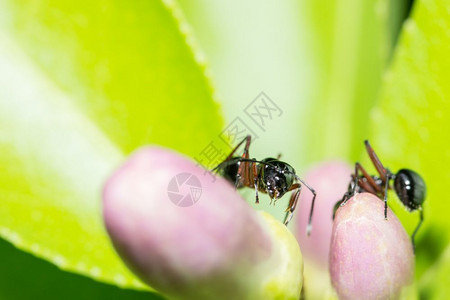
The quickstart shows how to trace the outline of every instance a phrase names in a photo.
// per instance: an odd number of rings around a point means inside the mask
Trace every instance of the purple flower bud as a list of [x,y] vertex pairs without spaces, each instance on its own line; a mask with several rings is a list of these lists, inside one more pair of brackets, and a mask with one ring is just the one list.
[[333,285],[340,299],[397,299],[401,292],[402,288],[412,283],[414,271],[414,255],[410,238],[400,222],[389,208],[386,221],[384,217],[384,202],[374,195],[367,193],[362,193],[350,198],[346,205],[337,210],[333,227],[330,254],[330,273]]
[[174,299],[273,299],[277,297],[298,299],[302,283],[302,257],[295,240],[282,224],[252,210],[229,183],[220,177],[215,178],[190,160],[171,151],[156,147],[144,147],[133,154],[124,165],[119,168],[106,183],[103,194],[103,211],[106,228],[117,251],[124,261],[141,279],[152,287]]

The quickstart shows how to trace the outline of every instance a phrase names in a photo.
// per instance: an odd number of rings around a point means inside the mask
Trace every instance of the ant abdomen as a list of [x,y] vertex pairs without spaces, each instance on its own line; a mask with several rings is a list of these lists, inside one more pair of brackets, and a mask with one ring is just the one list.
[[234,185],[234,184],[239,181],[237,179],[239,166],[240,164],[240,157],[234,157],[230,159],[229,163],[220,169],[219,170],[220,175],[224,177],[227,181]]
[[420,175],[413,171],[409,169],[401,169],[395,176],[394,184],[394,188],[399,198],[406,207],[411,211],[418,209],[423,203],[425,199],[426,193],[426,186],[424,181]]

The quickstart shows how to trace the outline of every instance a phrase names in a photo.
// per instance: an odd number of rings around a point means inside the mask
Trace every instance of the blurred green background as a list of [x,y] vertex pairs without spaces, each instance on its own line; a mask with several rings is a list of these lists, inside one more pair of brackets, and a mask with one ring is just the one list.
[[[445,186],[450,180],[449,120],[450,38],[450,4],[436,0],[312,1],[218,1],[193,0],[171,1],[81,1],[70,3],[59,1],[14,1],[0,0],[0,176],[0,237],[1,275],[0,294],[3,299],[52,298],[58,299],[161,298],[147,290],[123,265],[114,252],[104,231],[101,218],[100,195],[102,184],[108,175],[131,151],[144,144],[161,144],[196,158],[211,141],[217,141],[220,133],[239,117],[259,136],[252,145],[250,156],[258,158],[282,154],[284,160],[292,164],[300,175],[310,164],[327,159],[338,158],[353,162],[359,159],[369,166],[362,142],[368,137],[383,162],[394,172],[404,166],[422,173],[428,185],[424,225],[418,235],[416,283],[422,299],[442,299],[447,293],[450,274],[449,220]],[[262,128],[255,125],[245,113],[246,108],[263,91],[282,111],[281,116],[275,116]],[[389,201],[408,231],[412,231],[417,221],[417,213],[409,214],[395,201]],[[270,207],[263,199],[261,207],[282,220],[281,206]],[[222,143],[219,148],[226,152],[228,148]]]

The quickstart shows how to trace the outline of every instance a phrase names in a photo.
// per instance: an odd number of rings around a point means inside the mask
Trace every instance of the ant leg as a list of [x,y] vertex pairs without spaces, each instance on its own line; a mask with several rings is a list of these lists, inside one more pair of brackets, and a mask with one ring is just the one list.
[[232,158],[234,153],[235,153],[238,148],[245,142],[246,142],[244,149],[244,153],[243,158],[247,152],[247,159],[248,157],[248,152],[251,141],[251,136],[249,135],[247,135],[233,150],[228,156],[225,161],[226,161]]
[[[339,207],[344,206],[347,202],[350,197],[351,197],[352,193],[350,190],[350,186],[343,196],[341,200],[336,203],[335,205],[336,207],[339,203]],[[352,179],[351,184],[352,182],[354,186],[356,184],[353,175],[351,175]],[[334,218],[334,212],[333,214],[333,220]],[[352,187],[352,191],[354,188],[355,187]],[[337,211],[337,208],[336,209]]]
[[[359,162],[355,163],[355,170],[353,176],[354,183],[353,190],[353,196],[357,195],[356,194],[356,190],[358,183],[359,179],[358,168],[359,163],[357,163]],[[345,203],[341,204],[341,206],[345,205],[346,201]]]
[[[241,177],[243,180],[242,184],[243,186],[247,186],[251,183],[247,182],[249,181],[249,172],[250,162],[248,161],[249,155],[249,149],[251,141],[251,137],[249,134],[244,140],[240,142],[236,148],[240,146],[245,140],[246,142],[243,153],[242,157],[244,160],[240,162],[238,169],[236,178],[237,178],[236,184],[236,188],[237,188],[239,183],[240,183]],[[233,153],[229,155],[231,156]]]
[[[387,194],[389,187],[389,181],[391,180],[392,176],[392,175],[389,171],[384,169],[384,179],[383,183],[385,184],[384,190],[380,187],[382,186],[377,185],[373,178],[367,172],[359,163],[355,163],[355,168],[356,168],[362,172],[364,177],[367,181],[368,182],[364,182],[358,178],[358,183],[362,186],[364,190],[373,194],[381,193],[384,197],[384,216],[386,221],[387,219]],[[376,156],[374,157],[378,159]],[[381,174],[380,172],[380,176],[381,178]]]
[[415,237],[424,219],[423,215],[423,211],[422,207],[418,208],[420,209],[420,218],[419,222],[414,231],[411,237],[413,248],[414,252],[415,250]]
[[[358,181],[359,186],[357,187],[361,187],[363,190],[373,194],[376,194],[376,192],[372,187],[372,186],[368,184],[368,183],[361,180]],[[345,206],[348,201],[351,197],[355,195],[353,192],[347,191],[344,195],[342,199],[339,202],[338,200],[339,206]],[[355,185],[355,183],[353,180],[353,185]],[[352,190],[354,189],[353,187]]]
[[370,188],[368,189],[364,182],[360,179],[359,171],[361,171],[365,179],[366,178],[372,185],[373,183],[376,187],[376,184],[373,179],[362,166],[359,162],[355,162],[355,169],[354,174],[351,175],[353,184],[352,193],[350,194],[348,190],[344,195],[343,199],[341,202],[340,206],[344,206],[351,197],[350,198],[351,195],[355,196],[360,185],[366,190],[371,190]]
[[256,199],[256,203],[259,204],[258,189],[258,176],[257,167],[256,163],[252,163],[253,176],[254,184]]
[[300,184],[296,183],[297,184],[293,184],[289,190],[293,190],[296,189],[296,190],[291,196],[288,206],[285,211],[287,213],[285,218],[284,225],[286,225],[286,227],[291,220],[293,216],[293,213],[295,209],[298,202],[298,201],[302,186]]
[[276,158],[276,160],[280,160],[280,159],[282,155],[283,154],[279,153]]
[[242,158],[247,159],[249,158],[249,149],[251,141],[251,137],[249,134],[244,140],[240,142],[241,143],[237,146],[240,146],[245,140],[246,142],[243,153]]
[[255,203],[258,204],[259,204],[258,188],[258,181],[256,177],[254,180],[255,193],[256,199]]
[[371,146],[368,140],[365,140],[365,144],[367,152],[370,158],[381,178],[383,182],[387,180],[387,173],[388,173],[386,169],[381,162]]
[[223,162],[222,162],[217,166],[210,171],[214,171],[218,169],[224,164],[225,164],[232,159],[234,154],[241,145],[245,142],[246,142],[246,145],[244,149],[244,155],[247,151],[248,154],[248,150],[251,142],[251,137],[252,136],[248,135],[236,146]]
[[339,200],[336,204],[336,206],[338,202],[340,207],[341,207],[345,205],[350,197],[350,194],[347,192],[346,192],[341,200]]
[[[347,191],[344,195],[341,201],[339,201],[339,206],[345,206],[348,201],[351,197],[356,195],[356,188],[362,188],[363,190],[373,194],[376,194],[377,192],[369,183],[365,182],[360,178],[359,179],[359,174],[357,181],[354,174],[351,175],[352,179],[351,183],[353,184],[352,191]],[[360,163],[356,163],[355,166],[355,173],[357,174],[359,169],[363,169],[363,174],[367,172],[361,167]],[[373,178],[369,176],[368,178],[364,177],[365,179],[372,180],[373,182]]]
[[235,188],[236,191],[239,187],[241,180],[241,174],[240,176],[239,171],[236,175]]
[[250,169],[253,164],[254,163],[249,160],[249,149],[251,141],[251,137],[249,134],[246,138],[246,143],[244,149],[244,151],[242,156],[243,162],[242,160],[238,169],[238,174],[240,174],[243,178],[243,185],[246,186],[251,186],[253,179],[251,176]]
[[306,186],[313,195],[310,211],[309,215],[309,219],[307,227],[307,235],[309,236],[311,232],[312,228],[312,219],[314,207],[315,201],[317,194],[314,189],[305,182],[300,178],[297,176],[295,176],[297,180],[298,180],[305,186]]
[[390,176],[388,173],[388,177],[387,175],[385,183],[384,198],[384,215],[386,221],[387,219],[387,196],[389,185]]
[[[365,185],[359,177],[358,178],[358,184],[364,185],[366,187],[363,187],[366,191],[371,192],[375,194],[378,193],[382,193],[383,191],[380,186],[376,184],[375,180],[369,174],[362,166],[358,161],[355,165],[355,169],[357,169],[362,172],[363,176],[367,181],[368,185]],[[369,184],[372,188],[368,187]]]
[[375,195],[377,194],[377,190],[376,190],[369,184],[360,179],[359,182],[360,187],[365,191],[371,193]]

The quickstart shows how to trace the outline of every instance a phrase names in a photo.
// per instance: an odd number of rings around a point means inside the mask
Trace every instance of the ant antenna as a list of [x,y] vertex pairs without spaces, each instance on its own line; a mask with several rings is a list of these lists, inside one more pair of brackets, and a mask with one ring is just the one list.
[[[253,159],[241,158],[236,159],[240,162],[252,162],[261,164],[271,166],[276,168],[277,166],[268,162],[265,162]],[[214,171],[222,167],[227,167],[225,166],[231,165],[235,163],[235,161],[224,161],[210,171]],[[290,173],[292,173],[291,171]],[[293,175],[295,175],[294,173]]]
[[308,223],[307,228],[307,236],[310,236],[312,228],[312,219],[315,202],[315,199],[317,194],[315,190],[299,177],[295,174],[293,174],[297,180],[301,182],[301,183],[308,188],[313,195],[310,211]]

